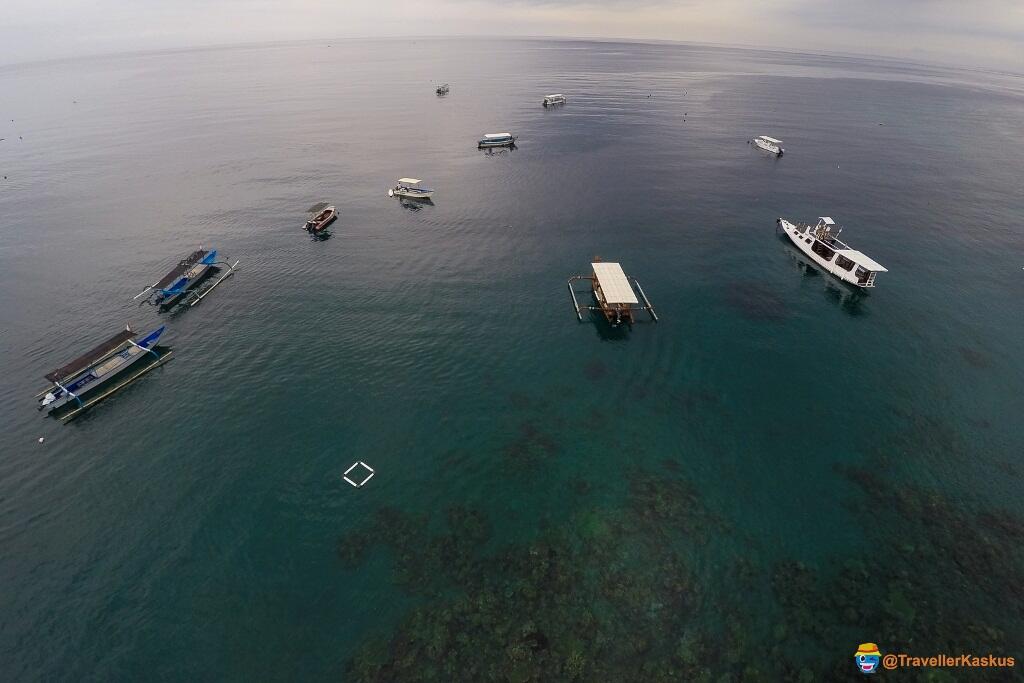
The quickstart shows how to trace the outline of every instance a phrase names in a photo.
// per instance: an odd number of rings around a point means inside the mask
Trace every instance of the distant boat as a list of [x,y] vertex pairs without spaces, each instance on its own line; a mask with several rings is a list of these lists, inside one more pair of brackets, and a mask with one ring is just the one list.
[[542,103],[544,107],[547,107],[566,103],[566,97],[562,94],[552,94],[544,97]]
[[38,395],[40,409],[46,409],[49,413],[64,412],[65,408],[76,408],[75,413],[101,400],[148,370],[144,369],[133,375],[128,371],[147,359],[153,363],[150,367],[160,364],[170,356],[170,352],[163,354],[157,353],[153,348],[165,329],[163,325],[141,338],[129,326],[81,356],[44,376],[52,383],[51,387]]
[[200,248],[179,261],[165,276],[136,295],[133,299],[138,299],[148,293],[152,293],[145,301],[165,311],[177,304],[190,300],[193,304],[203,297],[198,294],[198,287],[207,277],[217,270],[216,265],[222,263],[230,269],[214,286],[231,274],[238,262],[233,265],[217,261],[217,250],[207,250]]
[[396,196],[410,199],[425,200],[430,200],[435,190],[428,188],[423,188],[417,187],[421,180],[413,178],[401,178],[397,181],[397,185],[388,192],[389,196]]
[[436,94],[439,96],[443,96],[448,94],[450,90],[450,86],[446,83],[441,85],[436,88]]
[[842,281],[861,288],[873,288],[877,272],[888,272],[886,268],[861,252],[853,249],[837,238],[842,228],[837,230],[835,222],[829,217],[820,217],[816,225],[793,223],[780,217],[777,221],[777,225],[802,252],[816,264]]
[[781,156],[785,153],[782,147],[783,141],[778,139],[767,136],[759,136],[753,140],[755,145],[764,150],[772,153],[777,156]]
[[490,133],[484,135],[483,139],[478,141],[478,148],[501,147],[511,147],[515,145],[517,137],[509,133]]
[[304,229],[314,235],[320,235],[337,217],[337,211],[335,206],[329,205],[311,217],[305,222]]

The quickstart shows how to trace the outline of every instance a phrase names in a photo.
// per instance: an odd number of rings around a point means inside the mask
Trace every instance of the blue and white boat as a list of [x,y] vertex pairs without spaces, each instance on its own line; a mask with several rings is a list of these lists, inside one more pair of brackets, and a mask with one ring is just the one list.
[[151,295],[143,301],[166,311],[179,303],[186,301],[193,305],[205,296],[205,292],[200,296],[197,287],[216,270],[218,265],[228,265],[228,271],[212,286],[207,288],[207,292],[233,273],[238,261],[233,264],[217,261],[217,251],[199,248],[183,259],[162,278],[139,293],[133,299],[137,299],[148,293]]
[[163,363],[170,356],[170,352],[162,354],[153,349],[166,328],[162,326],[141,337],[128,326],[123,330],[76,359],[44,376],[53,385],[38,395],[40,409],[45,409],[51,413],[72,409],[77,413],[102,399],[135,379],[149,369]]
[[507,132],[505,133],[493,133],[485,134],[483,138],[478,141],[478,148],[503,147],[514,147],[517,137]]

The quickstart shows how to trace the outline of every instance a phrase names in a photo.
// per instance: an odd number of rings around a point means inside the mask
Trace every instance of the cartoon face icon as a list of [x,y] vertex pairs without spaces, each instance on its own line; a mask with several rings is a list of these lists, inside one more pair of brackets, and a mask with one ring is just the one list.
[[876,672],[878,668],[880,659],[880,653],[875,643],[862,643],[858,649],[854,656],[856,665],[863,674],[872,674]]

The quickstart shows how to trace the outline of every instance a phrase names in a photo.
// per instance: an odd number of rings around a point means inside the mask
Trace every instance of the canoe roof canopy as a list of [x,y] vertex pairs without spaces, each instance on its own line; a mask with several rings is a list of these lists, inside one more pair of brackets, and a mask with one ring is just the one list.
[[603,293],[606,303],[613,304],[637,304],[638,300],[619,263],[605,262],[591,263],[600,288]]
[[117,349],[137,334],[127,327],[81,356],[61,367],[45,375],[46,379],[52,382],[57,382],[77,374]]
[[511,137],[511,133],[490,133],[483,136],[488,139],[493,139],[506,138]]
[[419,179],[411,178],[401,178],[397,181],[402,184],[407,184],[411,185],[416,184],[423,182]]
[[181,261],[158,282],[153,286],[157,289],[164,289],[174,282],[191,267],[203,259],[209,252],[201,249],[192,253]]

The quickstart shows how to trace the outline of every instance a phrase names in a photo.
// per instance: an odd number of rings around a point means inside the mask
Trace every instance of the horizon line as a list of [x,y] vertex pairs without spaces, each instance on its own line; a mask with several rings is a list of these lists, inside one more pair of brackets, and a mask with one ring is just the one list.
[[410,35],[317,37],[302,39],[208,43],[149,49],[94,52],[13,62],[0,63],[0,70],[58,63],[74,60],[166,54],[280,46],[308,45],[310,41],[338,42],[345,41],[463,40],[496,40],[513,41],[536,40],[633,44],[642,45],[670,45],[704,47],[813,56],[829,56],[881,61],[893,63],[987,73],[1024,79],[1024,71],[1018,72],[992,66],[957,64],[924,58],[920,59],[878,54],[816,49],[812,50],[799,50],[774,46],[651,38],[592,36],[532,35],[507,36],[466,34],[434,35]]

